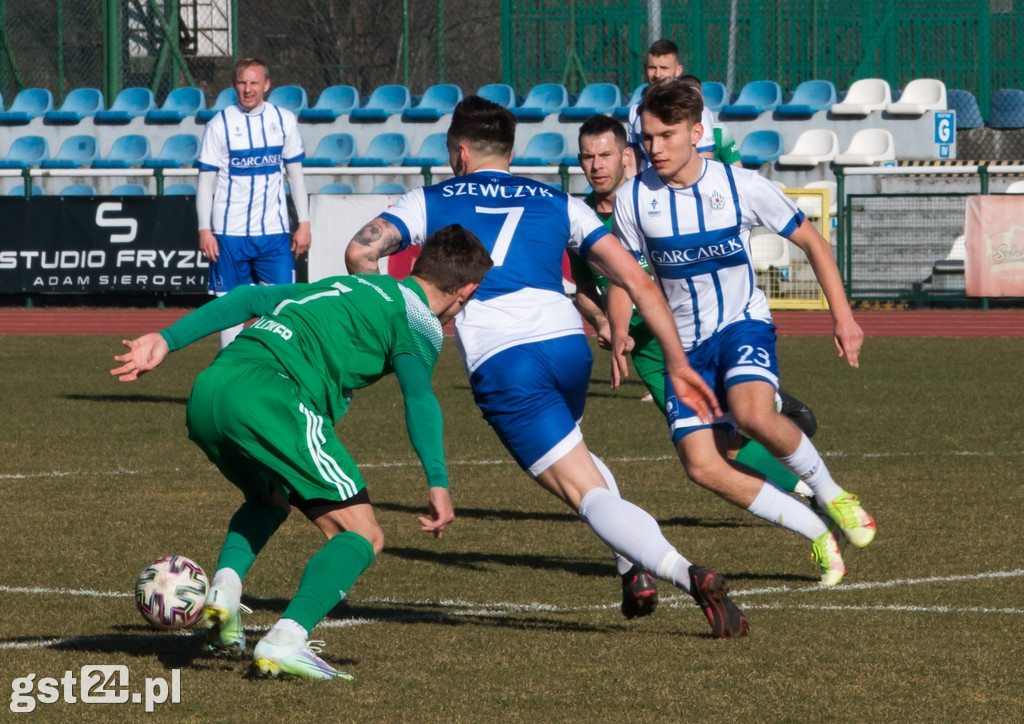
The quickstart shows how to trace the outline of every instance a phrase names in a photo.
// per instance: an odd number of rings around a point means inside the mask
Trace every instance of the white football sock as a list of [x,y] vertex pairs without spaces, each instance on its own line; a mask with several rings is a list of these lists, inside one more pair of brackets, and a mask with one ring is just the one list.
[[805,482],[814,492],[815,498],[820,505],[824,505],[833,500],[844,492],[842,488],[836,484],[819,453],[806,434],[801,433],[801,440],[796,450],[790,456],[778,458],[782,464],[795,475]]
[[615,496],[608,489],[596,488],[585,495],[579,507],[580,516],[603,542],[613,550],[638,563],[656,576],[669,581],[688,592],[690,588],[688,570],[690,563],[664,537],[655,519],[648,513],[634,504]]
[[813,540],[827,531],[825,524],[811,509],[791,496],[770,484],[770,480],[764,484],[753,502],[748,508],[749,512],[772,523],[785,527]]
[[277,622],[267,634],[267,638],[273,643],[282,644],[296,641],[296,636],[304,644],[308,637],[308,631],[303,627],[292,619],[282,618]]
[[234,569],[228,568],[223,568],[216,571],[211,584],[211,588],[219,588],[235,598],[240,600],[242,588],[242,582],[238,574]]
[[[602,460],[592,453],[591,457],[599,471],[602,475],[609,490],[616,498],[621,498],[616,481],[610,470]],[[628,572],[634,565],[629,559],[613,550],[617,571],[620,576]]]

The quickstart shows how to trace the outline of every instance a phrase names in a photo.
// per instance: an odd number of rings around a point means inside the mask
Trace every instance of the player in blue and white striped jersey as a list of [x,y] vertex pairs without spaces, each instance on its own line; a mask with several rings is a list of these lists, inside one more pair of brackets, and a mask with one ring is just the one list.
[[[653,167],[625,183],[615,195],[615,231],[629,251],[645,256],[671,307],[684,348],[730,414],[708,425],[666,390],[666,411],[674,444],[691,479],[754,514],[799,532],[814,541],[813,555],[822,568],[822,583],[837,584],[846,573],[834,534],[808,508],[722,456],[725,434],[733,434],[737,425],[810,486],[817,501],[855,546],[864,547],[874,538],[875,524],[856,498],[837,485],[811,441],[792,421],[777,412],[774,398],[779,385],[775,330],[765,295],[756,286],[749,245],[750,228],[760,225],[788,238],[805,253],[828,302],[834,322],[834,341],[839,354],[856,368],[864,335],[853,317],[830,246],[781,190],[757,173],[701,158],[696,152],[703,102],[700,92],[683,80],[670,80],[649,88],[641,108],[643,139]],[[630,304],[622,290],[609,289],[608,309],[613,331],[613,355],[626,351]]]
[[[214,116],[205,127],[198,161],[199,175],[196,199],[200,248],[210,261],[208,286],[211,294],[221,295],[240,285],[294,283],[296,258],[309,249],[311,239],[307,196],[301,164],[305,153],[295,114],[263,100],[271,84],[267,67],[260,59],[248,58],[239,61],[235,66],[234,85],[239,100]],[[291,239],[284,176],[286,172],[299,223]],[[238,326],[221,332],[221,347],[226,346],[242,329]]]
[[495,263],[454,324],[477,406],[517,462],[543,487],[571,507],[614,552],[656,574],[692,594],[709,621],[715,638],[745,636],[748,621],[729,599],[722,575],[694,566],[665,539],[656,520],[645,511],[619,497],[615,479],[605,465],[587,450],[580,429],[593,358],[578,314],[562,288],[561,263],[567,244],[628,292],[665,352],[668,374],[695,406],[698,416],[710,420],[709,408],[718,408],[706,384],[693,374],[680,345],[669,309],[653,281],[610,234],[596,214],[582,202],[533,179],[509,174],[516,122],[510,111],[477,96],[469,96],[456,107],[446,139],[454,178],[408,193],[354,236],[345,254],[349,272],[364,273],[376,270],[379,258],[424,240],[436,228],[456,219],[483,242]]

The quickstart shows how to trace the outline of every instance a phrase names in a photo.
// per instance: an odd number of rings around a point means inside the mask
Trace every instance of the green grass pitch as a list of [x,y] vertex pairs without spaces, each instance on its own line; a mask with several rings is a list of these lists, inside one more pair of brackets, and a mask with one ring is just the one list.
[[[180,701],[156,704],[155,715],[170,721],[534,722],[819,721],[1012,721],[1021,717],[1024,614],[1024,416],[1020,402],[1024,339],[867,339],[860,370],[849,369],[826,338],[783,338],[779,343],[784,386],[813,407],[821,424],[815,440],[840,484],[860,495],[880,530],[871,547],[847,552],[848,578],[835,590],[818,589],[807,541],[726,504],[686,481],[655,407],[639,402],[643,389],[633,380],[614,393],[608,389],[607,356],[599,350],[584,429],[590,447],[610,464],[625,496],[647,508],[688,559],[724,571],[752,626],[748,639],[716,642],[689,597],[661,582],[661,605],[654,616],[627,622],[618,611],[619,587],[609,553],[575,516],[521,473],[480,418],[450,339],[434,378],[444,412],[457,518],[440,541],[419,532],[416,519],[427,501],[425,484],[404,430],[400,396],[393,379],[357,393],[339,434],[362,466],[388,542],[385,551],[312,638],[325,640],[324,658],[356,676],[354,683],[253,681],[244,677],[246,663],[204,658],[198,633],[162,633],[147,628],[130,597],[135,577],[150,560],[165,553],[188,554],[212,574],[222,535],[240,498],[185,436],[184,409],[192,378],[217,352],[212,338],[172,356],[162,368],[127,386],[109,377],[117,337],[5,337],[0,348],[3,395],[0,441],[0,490],[5,504],[0,532],[0,683],[5,693],[0,719],[8,720],[14,680],[30,675],[58,679],[87,665],[125,665],[131,692],[143,691],[145,680],[180,673]],[[257,561],[245,584],[251,642],[275,621],[295,589],[304,563],[322,543],[316,528],[294,513]],[[133,720],[146,716],[142,704],[71,704],[62,697],[28,715],[44,721]]]

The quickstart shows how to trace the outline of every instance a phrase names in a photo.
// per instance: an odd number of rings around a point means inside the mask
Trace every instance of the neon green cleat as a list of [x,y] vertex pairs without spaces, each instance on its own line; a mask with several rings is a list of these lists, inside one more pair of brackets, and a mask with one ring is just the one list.
[[827,531],[813,541],[811,559],[820,566],[822,572],[820,583],[825,586],[833,586],[838,584],[847,573],[836,536],[831,530]]
[[217,656],[240,658],[246,649],[246,637],[242,626],[240,612],[251,613],[252,611],[222,589],[214,587],[210,591],[203,609],[202,618],[207,631],[207,639],[206,650]]
[[278,637],[279,644],[267,640],[272,636],[268,634],[255,647],[253,653],[253,669],[256,676],[267,678],[292,677],[319,680],[339,679],[351,681],[355,678],[347,673],[334,669],[317,655],[321,650],[324,641],[307,641],[296,637],[295,641],[288,641],[286,637]]
[[845,492],[824,506],[825,511],[839,526],[843,534],[851,544],[858,548],[862,548],[871,543],[875,536],[876,530],[874,519],[860,506],[858,496]]

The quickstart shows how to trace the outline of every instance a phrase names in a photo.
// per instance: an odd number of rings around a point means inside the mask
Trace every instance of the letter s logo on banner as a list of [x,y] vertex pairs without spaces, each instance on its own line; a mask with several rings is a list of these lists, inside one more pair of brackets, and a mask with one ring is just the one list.
[[138,227],[137,219],[112,216],[107,217],[107,211],[117,213],[122,211],[122,202],[106,202],[100,204],[97,208],[95,222],[100,227],[116,229],[127,229],[122,233],[113,233],[110,237],[110,243],[130,243],[136,239]]

